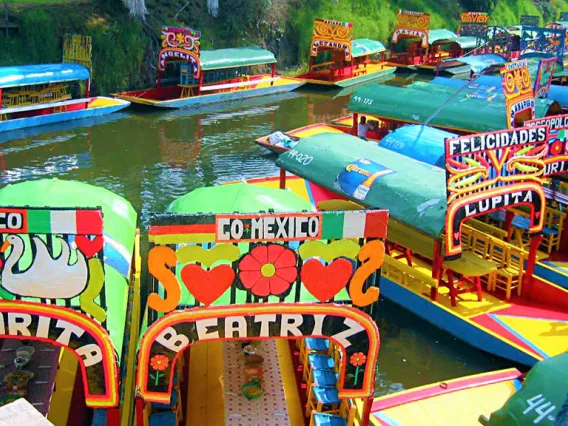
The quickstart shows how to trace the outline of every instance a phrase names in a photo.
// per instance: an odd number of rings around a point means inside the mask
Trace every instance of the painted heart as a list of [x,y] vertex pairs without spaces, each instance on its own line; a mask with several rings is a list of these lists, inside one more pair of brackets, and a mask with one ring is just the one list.
[[353,272],[353,266],[351,262],[346,259],[340,258],[327,265],[322,264],[318,259],[309,259],[302,267],[301,278],[304,285],[309,292],[317,299],[321,302],[325,302],[331,299],[348,284]]
[[453,237],[454,235],[454,240],[460,240],[460,232],[454,232]]
[[78,248],[81,252],[87,258],[91,258],[95,256],[98,252],[102,250],[104,242],[103,236],[96,236],[92,241],[87,237],[83,235],[79,235],[75,237],[75,242]]
[[235,278],[235,273],[229,264],[219,265],[210,270],[203,269],[200,265],[194,264],[188,264],[183,267],[181,271],[181,278],[188,291],[199,301],[207,306],[216,301],[232,284]]
[[536,219],[539,219],[540,217],[541,213],[542,212],[538,211],[536,212],[535,213]]

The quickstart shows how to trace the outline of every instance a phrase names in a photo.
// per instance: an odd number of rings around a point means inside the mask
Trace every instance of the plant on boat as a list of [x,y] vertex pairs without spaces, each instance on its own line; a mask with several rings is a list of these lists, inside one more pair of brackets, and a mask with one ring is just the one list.
[[356,368],[354,376],[354,385],[357,385],[360,372],[362,372],[363,370],[360,371],[360,367],[364,365],[366,362],[366,355],[361,352],[358,352],[350,356],[350,364]]
[[159,379],[164,376],[161,372],[166,370],[169,365],[169,359],[164,355],[159,354],[154,356],[150,359],[150,364],[155,373],[149,375],[154,381],[154,386],[158,386]]
[[266,297],[270,295],[281,295],[287,292],[293,282],[297,279],[298,273],[296,265],[297,259],[296,252],[280,244],[262,244],[252,250],[240,260],[238,267],[240,280],[245,288],[250,290],[255,295],[261,297]]

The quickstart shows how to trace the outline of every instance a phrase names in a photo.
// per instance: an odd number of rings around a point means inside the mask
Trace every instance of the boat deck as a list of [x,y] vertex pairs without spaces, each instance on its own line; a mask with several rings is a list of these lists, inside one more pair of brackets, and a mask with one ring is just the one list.
[[187,408],[184,419],[186,425],[216,426],[245,426],[261,424],[269,424],[277,426],[294,426],[303,424],[303,414],[297,389],[295,376],[288,342],[285,338],[262,342],[264,360],[264,395],[257,400],[248,401],[240,392],[240,388],[244,382],[244,360],[239,341],[229,342],[204,342],[191,347],[190,364],[189,368]]
[[343,68],[343,75],[340,68],[333,70],[329,68],[316,71],[296,76],[296,78],[301,79],[307,83],[330,86],[337,85],[343,87],[350,85],[345,83],[351,83],[356,84],[359,80],[364,81],[373,79],[394,72],[395,68],[385,62],[381,63],[372,63],[354,69],[353,75],[348,74],[346,70],[350,71],[350,67]]

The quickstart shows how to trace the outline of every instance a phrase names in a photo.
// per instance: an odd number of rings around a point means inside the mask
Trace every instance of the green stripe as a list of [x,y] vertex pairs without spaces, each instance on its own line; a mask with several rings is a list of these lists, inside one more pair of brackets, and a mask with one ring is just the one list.
[[51,223],[50,210],[29,209],[27,210],[28,224],[28,232],[31,233],[43,234],[47,234],[51,233]]
[[342,238],[343,234],[344,218],[344,212],[325,212],[322,216],[322,239],[333,239]]

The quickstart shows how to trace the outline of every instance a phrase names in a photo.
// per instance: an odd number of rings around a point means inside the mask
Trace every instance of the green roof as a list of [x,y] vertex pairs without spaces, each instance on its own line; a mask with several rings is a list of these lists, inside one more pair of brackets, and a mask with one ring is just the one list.
[[455,41],[459,44],[462,49],[473,49],[477,47],[477,39],[476,37],[468,36],[459,36]]
[[262,48],[254,47],[232,48],[213,50],[202,50],[200,54],[201,69],[205,71],[245,66],[268,64],[277,63],[276,59],[272,53]]
[[356,39],[352,41],[352,56],[355,57],[370,55],[377,53],[383,52],[386,50],[384,45],[380,41],[368,39]]
[[455,41],[459,37],[454,33],[446,29],[435,29],[433,30],[429,30],[429,34],[428,39],[430,45],[438,41],[445,40]]
[[[102,207],[103,217],[103,231],[105,235],[104,253],[105,257],[105,284],[104,289],[107,308],[106,326],[119,357],[122,351],[125,322],[127,311],[128,292],[129,284],[123,274],[119,272],[123,261],[121,254],[128,257],[126,268],[130,268],[135,238],[137,214],[132,206],[126,199],[103,188],[97,187],[80,182],[55,179],[41,179],[9,185],[0,190],[0,205],[5,206],[55,207],[66,208],[88,207],[93,208]],[[79,306],[79,296],[71,300],[71,306]]]
[[[382,85],[368,85],[356,89],[350,99],[347,109],[353,112],[368,114],[381,118],[411,123],[422,123],[438,110],[458,89],[424,82],[417,82],[405,88]],[[471,91],[464,90],[445,105],[429,123],[433,126],[453,130],[469,132],[484,132],[507,129],[505,104],[502,96],[498,96],[491,101],[471,97]],[[536,118],[543,118],[552,105],[559,110],[551,112],[560,113],[560,107],[556,102],[546,99],[536,99]]]
[[[389,216],[427,235],[438,239],[445,224],[446,202],[445,171],[383,148],[347,134],[324,133],[303,139],[295,146],[294,150],[281,154],[278,158],[277,165],[296,175],[348,198],[367,207],[389,210]],[[346,172],[346,167],[354,163],[375,170],[389,170],[390,172],[375,179],[364,199],[356,198],[346,185],[355,184],[351,181],[357,179],[355,172]],[[296,159],[300,158],[314,158],[306,167]],[[357,162],[362,159],[373,162],[369,167]]]

